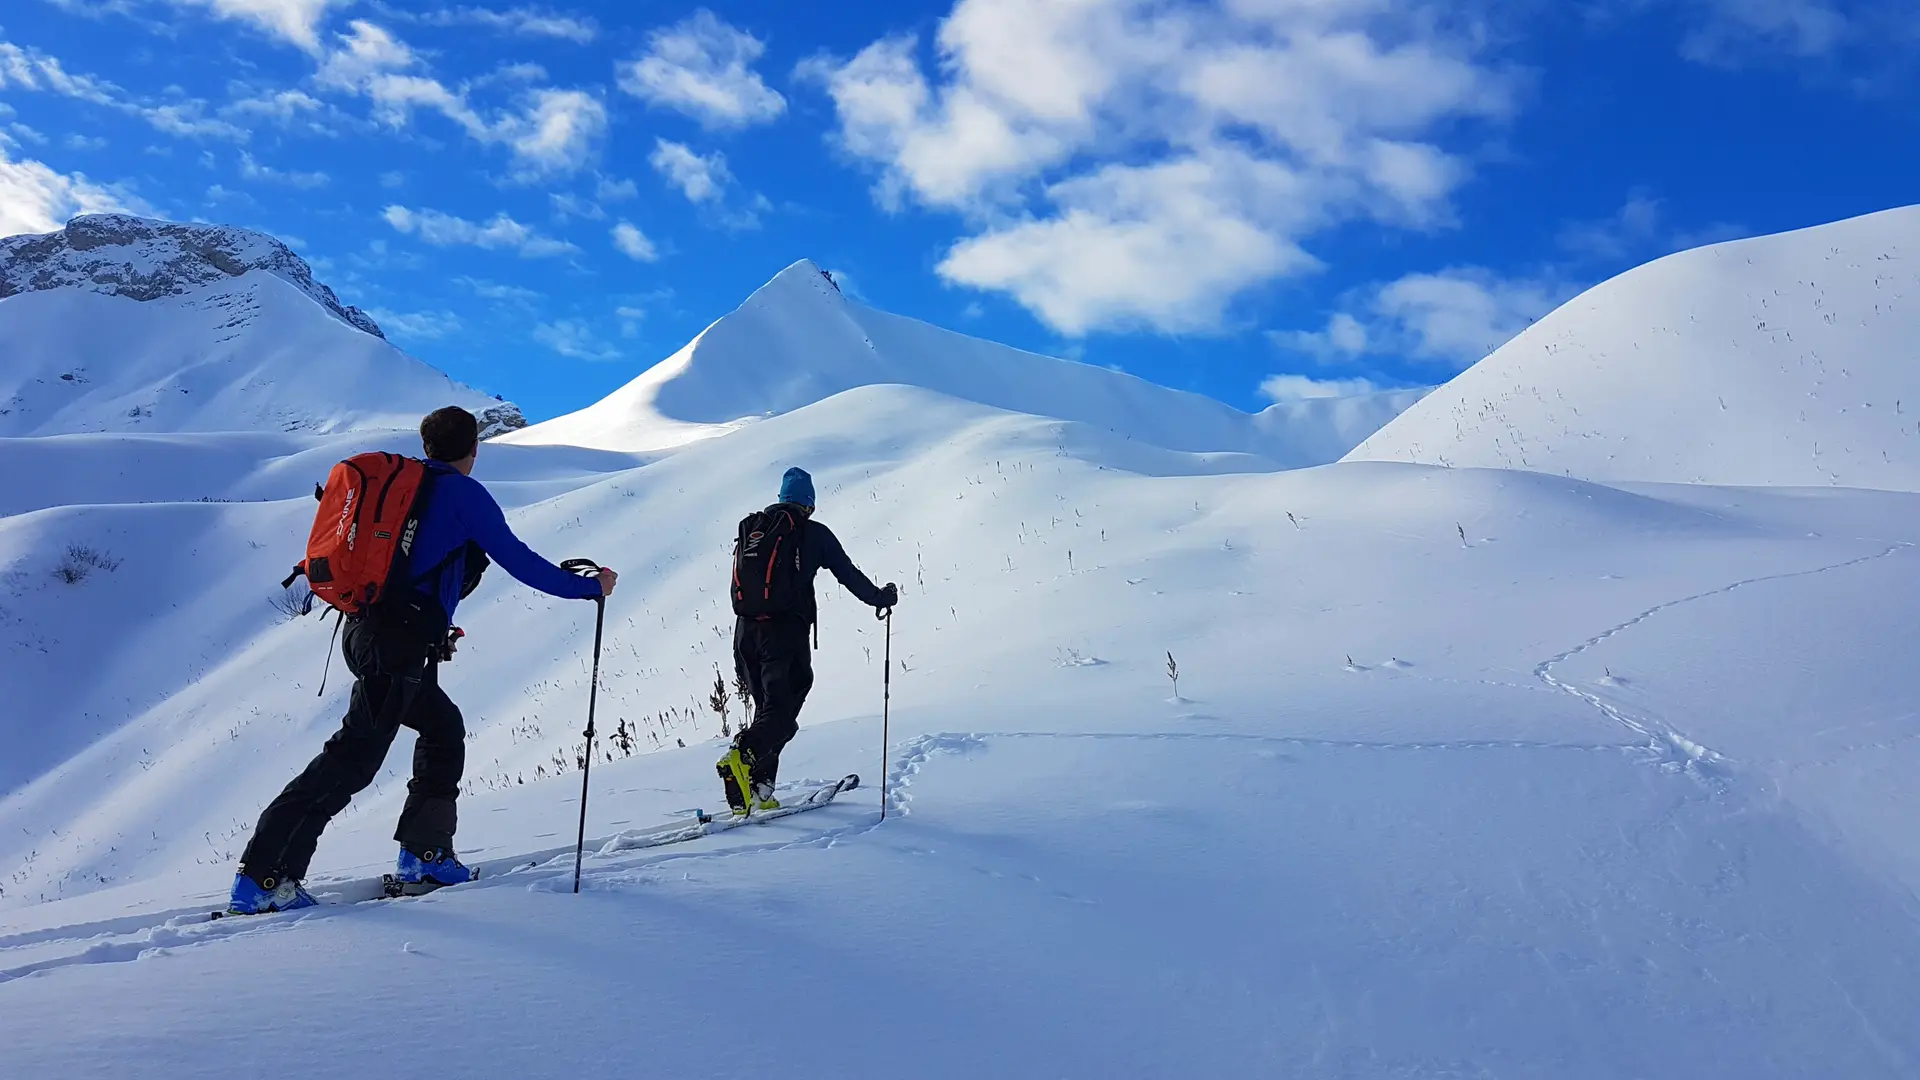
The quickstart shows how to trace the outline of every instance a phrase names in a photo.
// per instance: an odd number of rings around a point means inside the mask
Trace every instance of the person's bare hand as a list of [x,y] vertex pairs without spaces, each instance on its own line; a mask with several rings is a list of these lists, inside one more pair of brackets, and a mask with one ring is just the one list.
[[614,590],[618,576],[616,572],[609,568],[602,568],[596,576],[602,588],[602,597],[610,596]]

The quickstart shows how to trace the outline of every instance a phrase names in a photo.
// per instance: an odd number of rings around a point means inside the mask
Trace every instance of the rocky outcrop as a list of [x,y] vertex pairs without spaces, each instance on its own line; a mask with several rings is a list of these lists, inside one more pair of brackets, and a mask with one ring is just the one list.
[[292,283],[338,318],[361,331],[385,339],[377,323],[359,308],[341,303],[329,287],[315,280],[308,264],[277,239],[259,232],[227,226],[174,223],[119,214],[100,214],[74,217],[63,230],[54,233],[0,238],[0,299],[26,292],[72,287],[143,301],[180,294],[194,288],[255,270],[266,270]]
[[516,404],[504,401],[497,405],[480,410],[475,413],[480,425],[480,436],[482,440],[490,439],[498,435],[529,426],[527,421]]

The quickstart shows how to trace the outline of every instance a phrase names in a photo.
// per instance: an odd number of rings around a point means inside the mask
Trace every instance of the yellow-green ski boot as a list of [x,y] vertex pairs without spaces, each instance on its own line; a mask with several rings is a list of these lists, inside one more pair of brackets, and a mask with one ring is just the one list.
[[770,782],[762,782],[753,786],[754,808],[761,811],[768,811],[780,809],[781,805],[774,794],[774,785]]
[[733,747],[717,762],[717,770],[722,779],[726,799],[733,814],[737,816],[745,816],[751,813],[750,801],[753,790],[750,778],[750,768],[737,747]]

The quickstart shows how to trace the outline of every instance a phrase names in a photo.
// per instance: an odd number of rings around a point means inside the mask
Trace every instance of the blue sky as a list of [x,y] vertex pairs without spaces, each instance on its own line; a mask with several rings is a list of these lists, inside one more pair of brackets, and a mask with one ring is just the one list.
[[1257,409],[1274,397],[1443,381],[1576,291],[1648,259],[1692,244],[1805,226],[1920,200],[1919,10],[1906,0],[945,0],[941,2],[444,4],[374,0],[9,0],[0,11],[0,233],[47,230],[77,211],[115,208],[262,228],[291,242],[346,299],[370,310],[405,349],[544,418],[593,401],[676,348],[795,258],[813,258],[874,306],[1037,351],[1080,358]]

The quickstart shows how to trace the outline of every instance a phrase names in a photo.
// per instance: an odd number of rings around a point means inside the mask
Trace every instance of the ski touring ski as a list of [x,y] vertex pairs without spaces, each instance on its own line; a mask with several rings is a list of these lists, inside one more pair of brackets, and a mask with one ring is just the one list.
[[[686,817],[651,827],[620,832],[589,849],[598,857],[691,841],[747,825],[760,824],[827,806],[842,793],[856,789],[861,781],[857,774],[850,774],[837,781],[811,786],[782,798],[782,806],[771,810],[757,810],[747,815],[734,815],[730,809],[684,811]],[[293,912],[351,905],[375,900],[405,898],[462,887],[458,885],[423,887],[404,884],[390,873],[378,878],[322,883],[318,886],[327,897],[314,908],[297,909]],[[522,874],[546,866],[562,856],[571,856],[572,847],[477,863],[474,868],[477,880]],[[261,917],[236,915],[222,909],[211,912],[212,919]]]
[[606,841],[597,851],[598,856],[679,843],[730,830],[741,826],[766,822],[828,805],[841,793],[857,788],[860,781],[857,774],[850,774],[838,781],[814,787],[790,799],[783,799],[780,808],[769,810],[754,810],[750,814],[736,815],[728,808],[713,813],[702,809],[688,811],[691,819],[618,834]]

